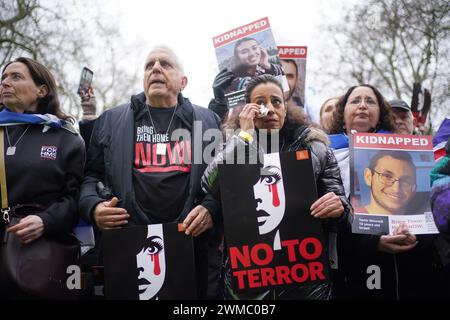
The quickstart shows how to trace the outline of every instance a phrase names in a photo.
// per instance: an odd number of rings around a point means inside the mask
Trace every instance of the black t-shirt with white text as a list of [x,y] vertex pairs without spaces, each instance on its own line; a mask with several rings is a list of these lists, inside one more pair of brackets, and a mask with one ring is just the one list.
[[[133,172],[133,181],[136,200],[141,210],[156,223],[172,222],[180,215],[188,194],[189,175],[191,168],[191,145],[190,136],[180,138],[175,141],[170,141],[173,131],[177,129],[186,129],[175,113],[175,108],[156,108],[145,106],[137,111],[135,125],[135,140]],[[156,128],[153,128],[152,119]],[[151,118],[148,111],[150,107]]]

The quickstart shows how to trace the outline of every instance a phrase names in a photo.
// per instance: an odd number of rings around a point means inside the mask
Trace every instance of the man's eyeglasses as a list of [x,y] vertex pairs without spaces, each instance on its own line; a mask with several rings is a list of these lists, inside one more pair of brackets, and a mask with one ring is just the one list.
[[408,178],[406,178],[396,179],[391,173],[385,172],[380,173],[375,170],[374,171],[375,173],[379,175],[380,180],[384,185],[389,186],[393,186],[395,182],[399,181],[399,184],[400,188],[404,190],[415,191],[416,185],[415,183]]

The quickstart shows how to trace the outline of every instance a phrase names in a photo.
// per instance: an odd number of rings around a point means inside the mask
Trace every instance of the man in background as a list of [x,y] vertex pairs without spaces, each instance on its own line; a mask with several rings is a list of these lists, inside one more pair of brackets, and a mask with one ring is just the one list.
[[413,115],[410,107],[405,101],[401,100],[393,100],[389,101],[390,106],[391,105],[395,120],[395,133],[400,134],[414,134],[414,129],[416,125],[416,121]]
[[304,103],[299,96],[295,94],[297,90],[298,76],[298,67],[295,61],[291,59],[281,59],[281,63],[289,86],[289,92],[286,99],[288,106],[295,106],[304,107]]

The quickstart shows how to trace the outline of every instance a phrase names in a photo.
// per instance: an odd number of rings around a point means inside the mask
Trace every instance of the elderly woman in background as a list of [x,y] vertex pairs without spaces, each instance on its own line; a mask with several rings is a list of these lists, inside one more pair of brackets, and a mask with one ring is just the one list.
[[325,132],[329,133],[330,128],[333,124],[333,115],[336,109],[336,105],[339,100],[339,97],[333,97],[326,100],[325,100],[320,109],[320,125]]
[[[0,93],[4,107],[0,114],[0,126],[5,134],[5,159],[7,194],[10,210],[24,217],[16,224],[12,226],[6,221],[0,224],[0,232],[3,238],[17,237],[24,246],[29,246],[40,237],[50,237],[54,239],[65,238],[77,224],[79,216],[77,202],[84,169],[85,153],[84,142],[73,128],[71,118],[62,112],[59,102],[55,80],[47,68],[38,62],[28,58],[21,57],[7,64],[2,70]],[[0,297],[29,297],[29,293],[24,292],[11,283],[11,287],[1,286]],[[52,281],[50,278],[42,281]]]

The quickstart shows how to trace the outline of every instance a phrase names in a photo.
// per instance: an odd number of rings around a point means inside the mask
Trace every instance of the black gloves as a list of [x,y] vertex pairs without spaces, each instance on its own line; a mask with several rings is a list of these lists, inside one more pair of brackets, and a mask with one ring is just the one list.
[[215,99],[224,100],[225,91],[230,85],[234,79],[235,77],[234,73],[226,68],[222,70],[221,70],[217,76],[216,77],[213,83],[213,88]]
[[223,120],[225,115],[228,111],[227,102],[225,96],[225,92],[235,78],[235,76],[233,72],[226,68],[221,70],[214,80],[213,85],[214,98],[210,102],[208,108],[213,111]]

